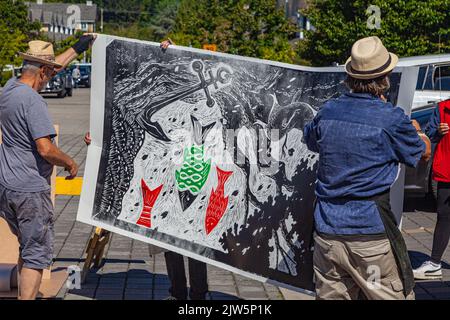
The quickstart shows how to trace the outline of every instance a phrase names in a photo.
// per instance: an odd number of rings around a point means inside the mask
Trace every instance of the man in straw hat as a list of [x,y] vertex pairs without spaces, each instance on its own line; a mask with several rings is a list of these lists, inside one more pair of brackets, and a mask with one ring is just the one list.
[[55,58],[52,44],[42,41],[30,41],[28,52],[19,54],[24,60],[21,79],[13,78],[6,84],[0,97],[0,123],[4,141],[0,146],[0,214],[8,223],[12,231],[17,234],[20,245],[20,256],[18,264],[19,282],[19,299],[28,300],[36,298],[41,282],[43,269],[49,268],[53,259],[53,207],[50,196],[50,178],[54,165],[64,167],[69,173],[68,180],[76,177],[78,170],[77,163],[53,144],[53,139],[56,135],[45,101],[38,93],[57,72],[63,69],[80,54],[87,50],[96,36],[86,34],[71,48]]
[[398,62],[398,57],[386,49],[378,37],[368,37],[355,42],[345,67],[348,75],[346,83],[351,91],[336,99],[326,102],[311,123],[307,124],[304,130],[304,137],[309,149],[319,153],[318,180],[316,188],[317,200],[315,211],[315,227],[314,264],[317,299],[414,299],[414,279],[405,243],[399,230],[390,207],[389,190],[399,174],[399,162],[414,167],[422,159],[428,160],[431,153],[430,141],[421,131],[418,123],[413,123],[401,108],[395,107],[385,99],[384,95],[390,86],[389,75]]

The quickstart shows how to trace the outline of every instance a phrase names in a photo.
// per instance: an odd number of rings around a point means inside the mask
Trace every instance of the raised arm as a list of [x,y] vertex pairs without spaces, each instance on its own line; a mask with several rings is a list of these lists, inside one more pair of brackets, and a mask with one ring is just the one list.
[[97,36],[96,34],[84,34],[75,45],[56,57],[56,62],[62,65],[62,68],[55,70],[58,72],[64,69],[83,52],[87,51],[95,40]]

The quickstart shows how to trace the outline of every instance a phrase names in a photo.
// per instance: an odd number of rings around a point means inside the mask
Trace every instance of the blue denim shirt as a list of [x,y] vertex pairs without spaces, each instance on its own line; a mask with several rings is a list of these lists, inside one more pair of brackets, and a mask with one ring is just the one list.
[[347,200],[342,197],[363,198],[370,197],[388,191],[398,176],[400,162],[415,168],[425,150],[425,144],[418,135],[411,121],[401,108],[395,107],[370,94],[348,93],[338,98],[326,102],[313,120],[304,127],[304,138],[309,150],[319,153],[318,178],[316,187],[317,203],[315,214],[316,230],[321,233],[339,235],[374,234],[384,233],[384,228],[375,201]]

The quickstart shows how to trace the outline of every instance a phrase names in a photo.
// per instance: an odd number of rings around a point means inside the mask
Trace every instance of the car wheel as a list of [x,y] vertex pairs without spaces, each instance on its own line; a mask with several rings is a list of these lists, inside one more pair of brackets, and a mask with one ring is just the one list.
[[64,98],[66,96],[67,92],[65,88],[61,90],[58,94],[58,98]]

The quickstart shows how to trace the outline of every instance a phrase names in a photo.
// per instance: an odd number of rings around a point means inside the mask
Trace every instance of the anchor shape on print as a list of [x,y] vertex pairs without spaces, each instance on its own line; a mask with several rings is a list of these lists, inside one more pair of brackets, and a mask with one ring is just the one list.
[[212,97],[209,87],[214,86],[215,90],[219,88],[218,83],[227,84],[231,81],[232,72],[228,68],[224,67],[218,68],[215,76],[211,68],[208,72],[209,78],[206,78],[204,72],[204,66],[203,62],[196,60],[191,65],[193,71],[196,72],[200,82],[191,87],[173,91],[171,94],[158,98],[153,101],[149,105],[145,107],[143,112],[137,116],[136,120],[137,124],[153,137],[159,140],[168,142],[172,140],[167,136],[159,123],[152,121],[152,118],[155,113],[167,106],[177,101],[179,101],[199,91],[204,91],[206,98],[206,103],[208,107],[212,108],[216,103]]

